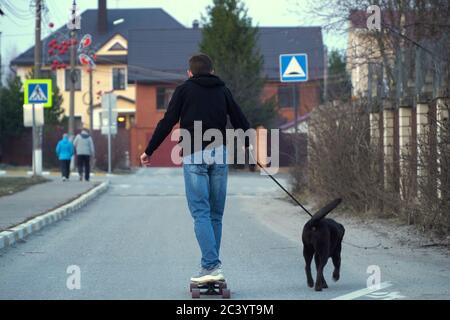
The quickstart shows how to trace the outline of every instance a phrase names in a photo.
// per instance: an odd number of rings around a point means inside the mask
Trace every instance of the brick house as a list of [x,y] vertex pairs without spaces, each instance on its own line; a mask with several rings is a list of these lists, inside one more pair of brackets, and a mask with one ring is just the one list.
[[[191,29],[154,30],[142,29],[129,31],[128,81],[136,87],[136,109],[135,122],[131,132],[131,163],[135,166],[139,165],[138,158],[145,148],[158,122],[163,116],[175,87],[187,79],[186,72],[188,68],[187,61],[192,54],[198,52],[202,34],[201,29],[195,26]],[[262,94],[264,99],[276,98],[282,122],[286,123],[294,120],[293,96],[295,92],[299,117],[308,114],[312,109],[320,104],[322,95],[322,82],[324,78],[325,55],[321,27],[294,27],[290,28],[268,27],[260,27],[259,45],[265,61],[264,72],[267,80]],[[286,53],[307,53],[309,60],[309,81],[301,84],[296,84],[294,90],[292,84],[280,83],[279,78],[279,55]],[[170,141],[170,135],[155,153],[152,159],[152,166],[173,166],[171,159],[171,151],[175,142]]]

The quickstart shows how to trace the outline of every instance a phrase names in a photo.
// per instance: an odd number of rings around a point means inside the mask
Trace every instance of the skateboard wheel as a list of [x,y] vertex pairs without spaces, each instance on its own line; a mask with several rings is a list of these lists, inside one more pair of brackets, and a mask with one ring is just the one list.
[[190,291],[191,293],[193,289],[198,288],[198,286],[194,283],[190,283]]
[[196,288],[192,288],[191,290],[191,294],[193,299],[196,299],[200,298],[200,289]]
[[223,288],[222,291],[222,297],[225,299],[230,299],[231,297],[231,293],[230,289]]

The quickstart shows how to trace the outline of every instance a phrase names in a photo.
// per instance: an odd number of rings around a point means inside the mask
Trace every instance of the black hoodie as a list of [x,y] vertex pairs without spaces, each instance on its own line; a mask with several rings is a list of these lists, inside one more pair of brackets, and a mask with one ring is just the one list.
[[[195,76],[186,81],[175,90],[166,112],[162,120],[160,120],[145,151],[148,156],[151,156],[169,134],[174,126],[179,122],[182,129],[187,129],[191,134],[191,141],[192,143],[191,152],[198,151],[193,149],[194,133],[194,121],[202,121],[202,133],[209,129],[217,129],[221,131],[225,145],[226,136],[227,114],[230,118],[231,123],[235,129],[241,129],[245,130],[249,129],[249,124],[237,103],[234,100],[230,91],[219,77],[210,74]],[[203,149],[212,142],[204,142],[202,146]],[[189,154],[184,151],[183,155]]]

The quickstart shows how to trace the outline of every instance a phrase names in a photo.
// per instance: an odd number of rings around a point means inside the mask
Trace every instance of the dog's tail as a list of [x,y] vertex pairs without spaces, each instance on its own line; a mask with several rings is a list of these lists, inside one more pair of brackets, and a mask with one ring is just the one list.
[[337,207],[342,201],[342,199],[340,198],[334,200],[318,211],[312,216],[311,221],[317,222],[321,220],[326,217],[328,213],[329,213]]

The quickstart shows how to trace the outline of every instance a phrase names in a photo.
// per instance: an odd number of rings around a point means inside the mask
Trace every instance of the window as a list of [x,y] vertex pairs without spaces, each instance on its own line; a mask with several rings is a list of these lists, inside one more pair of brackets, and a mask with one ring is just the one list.
[[157,88],[157,108],[158,110],[162,110],[167,109],[169,103],[172,96],[174,92],[174,89],[172,88],[166,88],[161,87]]
[[54,84],[55,86],[57,82],[57,73],[55,71],[49,70],[41,70],[40,74],[40,78],[45,79],[51,79]]
[[82,130],[83,126],[82,117],[80,116],[75,116],[74,119],[75,128],[76,132],[78,130]]
[[122,114],[119,114],[117,117],[117,127],[122,128],[126,128],[127,126],[127,119],[126,115]]
[[[278,89],[278,104],[280,108],[294,108],[293,104],[295,104],[295,106],[298,106],[299,96],[298,92],[299,92],[297,87],[295,91],[292,86],[279,86]],[[295,92],[295,96],[294,97],[294,92]]]
[[[75,87],[75,91],[81,91],[81,70],[79,69],[75,69],[73,75],[73,76],[75,80],[74,87]],[[65,89],[66,91],[70,91],[71,71],[67,69],[65,71]]]
[[113,68],[113,90],[125,90],[126,86],[125,75],[125,68]]

